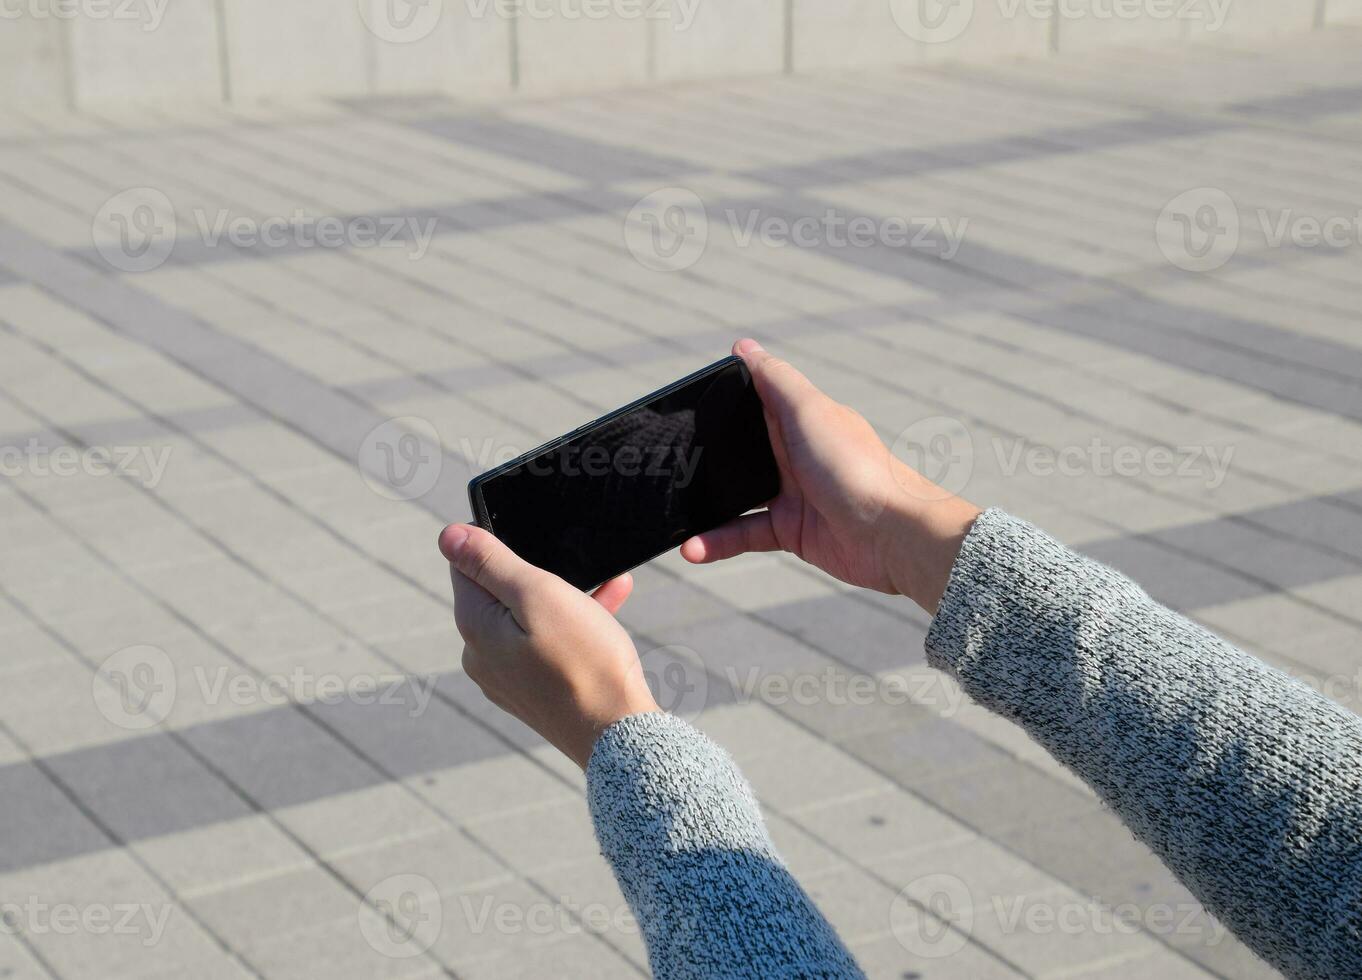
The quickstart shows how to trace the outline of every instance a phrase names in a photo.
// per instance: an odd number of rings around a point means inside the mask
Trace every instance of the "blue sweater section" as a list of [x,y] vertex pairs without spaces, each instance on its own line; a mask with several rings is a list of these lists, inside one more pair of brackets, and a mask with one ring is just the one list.
[[[967,536],[926,643],[931,664],[954,675],[974,700],[1018,724],[1091,787],[1215,915],[1249,947],[1291,978],[1362,977],[1362,719],[1159,604],[1119,573],[1075,554],[1030,525],[992,509],[981,516]],[[864,975],[774,851],[752,792],[729,756],[696,729],[669,715],[658,713],[625,718],[601,734],[588,768],[588,797],[598,839],[643,930],[657,978],[784,977],[859,978]]]

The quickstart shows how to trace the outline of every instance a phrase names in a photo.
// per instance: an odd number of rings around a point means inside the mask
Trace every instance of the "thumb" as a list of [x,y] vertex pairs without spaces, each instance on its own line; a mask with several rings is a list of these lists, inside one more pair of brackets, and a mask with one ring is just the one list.
[[472,525],[458,524],[448,526],[442,531],[438,541],[441,552],[458,571],[515,613],[521,611],[532,590],[546,573],[523,560],[490,532]]

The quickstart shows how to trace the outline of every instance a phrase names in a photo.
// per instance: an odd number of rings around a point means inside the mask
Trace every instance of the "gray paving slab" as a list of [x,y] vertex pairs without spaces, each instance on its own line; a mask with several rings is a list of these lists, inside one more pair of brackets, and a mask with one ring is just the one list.
[[[1170,328],[1167,304],[1124,299],[1059,307],[1021,316],[1038,324],[1070,332],[1254,388],[1297,403],[1355,419],[1362,418],[1362,387],[1357,370],[1358,351],[1238,318],[1188,310],[1180,323],[1202,327],[1199,333],[1180,326]],[[1287,360],[1280,352],[1264,355],[1251,348],[1257,345],[1286,346],[1293,356]],[[1319,367],[1306,366],[1296,359],[1305,356],[1322,362]],[[1156,310],[1157,317],[1143,318],[1141,312]],[[1337,358],[1332,367],[1325,366],[1335,354]]]
[[822,598],[814,598],[760,609],[755,612],[756,617],[819,649],[836,655],[843,663],[864,673],[870,674],[923,661],[924,628],[903,614],[904,610],[889,611],[865,600],[859,595],[839,594]]
[[110,838],[32,762],[8,764],[0,768],[0,819],[5,827],[8,846],[0,851],[0,872],[6,872],[108,847]]
[[745,176],[795,190],[848,179],[867,181],[900,176],[918,176],[938,171],[950,171],[969,166],[984,167],[1070,153],[1095,150],[1211,132],[1226,125],[1210,120],[1160,113],[1145,117],[962,143],[927,150],[897,149],[846,157],[836,157],[809,164],[746,171]]
[[1302,93],[1255,100],[1230,103],[1224,107],[1229,111],[1255,117],[1266,117],[1292,120],[1342,112],[1355,112],[1362,101],[1362,86],[1321,86]]
[[[976,778],[987,786],[992,772],[1013,771],[1010,757],[991,742],[944,718],[920,708],[916,710],[902,711],[905,722],[886,729],[844,737],[837,743],[845,750],[883,773],[900,785],[933,802],[951,801],[947,809],[958,816],[982,813],[985,809],[972,809],[973,800],[969,797],[958,803],[949,791]],[[1053,785],[1054,780],[1030,773],[1042,787]],[[1031,804],[1019,802],[1012,805],[1024,808]],[[995,815],[985,821],[999,818]]]
[[48,761],[54,772],[81,800],[97,820],[124,841],[141,840],[248,815],[253,809],[206,769],[180,745],[166,737],[152,735],[63,754]]
[[[357,460],[364,436],[388,420],[370,408],[343,396],[305,374],[167,304],[117,278],[101,274],[45,246],[14,228],[0,224],[0,263],[108,324],[111,328],[169,356],[241,398],[300,429],[347,460]],[[447,455],[427,499],[451,521],[467,515],[466,483],[471,474],[465,461]]]
[[625,147],[525,122],[489,115],[464,115],[425,118],[408,123],[423,131],[450,141],[540,166],[546,166],[571,176],[594,182],[607,182],[673,178],[696,169],[695,165],[685,160],[631,147]]
[[236,717],[186,730],[184,736],[201,754],[236,783],[255,802],[265,809],[277,809],[379,784],[386,780],[378,770],[357,765],[354,756],[295,708],[283,708]]

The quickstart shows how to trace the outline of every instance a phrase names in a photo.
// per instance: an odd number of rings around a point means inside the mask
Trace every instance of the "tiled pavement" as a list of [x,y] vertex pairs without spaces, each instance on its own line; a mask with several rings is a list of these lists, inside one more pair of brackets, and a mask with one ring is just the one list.
[[[483,702],[462,676],[435,530],[465,515],[467,475],[720,355],[735,336],[758,335],[872,420],[896,447],[975,500],[1006,507],[1139,577],[1155,594],[1355,707],[1362,631],[1362,356],[1357,218],[1362,157],[1362,34],[1339,28],[1258,51],[1242,42],[973,68],[715,83],[474,109],[439,100],[40,116],[7,106],[0,149],[0,674],[0,974],[9,977],[615,977],[646,972],[641,945],[591,837],[577,772]],[[923,617],[902,602],[852,593],[777,556],[693,570],[671,556],[643,570],[625,617],[666,695],[734,753],[757,789],[784,855],[875,977],[1269,976],[1084,789],[1016,729],[981,712],[922,664]]]

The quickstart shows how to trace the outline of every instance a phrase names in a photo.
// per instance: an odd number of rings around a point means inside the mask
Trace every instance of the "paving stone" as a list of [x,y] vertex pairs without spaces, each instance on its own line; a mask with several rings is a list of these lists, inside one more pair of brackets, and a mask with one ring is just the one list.
[[1012,980],[1026,975],[1011,967],[976,943],[968,943],[945,957],[925,957],[910,950],[895,936],[890,934],[850,944],[849,949],[870,980],[985,980]]
[[1051,826],[1066,817],[1079,815],[1095,810],[1099,805],[1091,796],[1082,794],[1025,766],[1005,763],[996,766],[978,768],[962,773],[913,782],[910,789],[966,824],[995,839],[1006,840],[1009,835],[1024,839],[1041,827]]
[[161,733],[122,740],[108,745],[66,753],[51,760],[52,771],[77,795],[94,818],[123,840],[142,840],[218,822],[245,817],[251,812],[250,804],[175,741]]
[[969,840],[977,836],[969,828],[902,790],[894,789],[802,809],[795,818],[801,826],[828,844],[867,867],[873,867],[899,852],[939,847],[956,840]]
[[464,764],[409,778],[408,783],[450,817],[462,823],[499,813],[518,810],[568,798],[571,792],[568,786],[523,755],[509,754]]
[[446,827],[411,836],[389,843],[380,843],[335,859],[331,863],[359,892],[366,893],[389,876],[403,874],[419,874],[430,880],[439,892],[455,891],[479,884],[509,877],[508,867],[462,831]]
[[341,743],[294,708],[281,708],[197,726],[184,734],[196,749],[263,808],[274,808],[298,804],[374,785],[384,780],[380,772],[366,765]]
[[846,751],[904,786],[916,789],[937,779],[962,780],[980,770],[996,771],[1012,767],[1008,757],[993,744],[946,718],[937,717],[918,706],[909,706],[918,709],[902,712],[904,723],[891,728],[851,736],[840,743]]
[[47,776],[30,762],[14,761],[0,767],[0,818],[7,830],[8,847],[0,853],[0,871],[10,871],[104,848],[110,845],[109,837]]
[[536,869],[600,854],[599,849],[584,802],[578,799],[572,798],[538,807],[504,813],[468,824],[472,836],[509,865],[524,874],[532,874]]
[[[835,658],[864,672],[872,673],[925,659],[922,646],[926,631],[899,616],[890,614],[852,594],[842,593],[761,608],[757,613],[759,618],[786,631]],[[905,606],[909,600],[900,599]]]
[[320,857],[329,860],[370,847],[379,842],[436,831],[446,825],[435,810],[410,788],[400,783],[386,783],[379,785],[274,810],[276,818],[310,850]]
[[254,814],[183,831],[163,834],[133,843],[133,850],[182,897],[191,898],[197,895],[312,866],[315,860],[266,815]]
[[270,877],[205,894],[187,901],[208,926],[235,948],[244,951],[248,955],[267,939],[291,934],[341,918],[355,915],[360,899],[344,887],[328,872],[315,865],[306,869],[282,872]]
[[310,925],[283,936],[267,936],[254,943],[249,950],[250,961],[270,977],[303,979],[320,975],[357,980],[411,980],[442,975],[439,966],[427,957],[398,958],[384,953],[381,940],[377,949],[369,943],[359,926],[358,912],[322,924]]
[[[38,954],[58,976],[90,977],[113,976],[149,967],[188,969],[211,958],[218,949],[212,938],[186,912],[125,850],[104,850],[5,875],[0,883],[5,895],[18,896],[26,933]],[[66,905],[78,910],[81,924],[75,929],[59,928],[47,917]],[[113,918],[101,922],[103,914]],[[120,920],[123,928],[112,928]]]
[[893,785],[881,775],[849,755],[826,743],[817,743],[798,749],[799,767],[790,765],[791,754],[784,752],[756,756],[744,762],[743,771],[763,803],[785,813],[794,813],[824,802],[889,789]]

